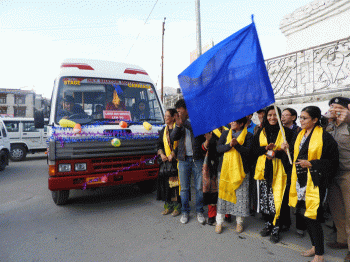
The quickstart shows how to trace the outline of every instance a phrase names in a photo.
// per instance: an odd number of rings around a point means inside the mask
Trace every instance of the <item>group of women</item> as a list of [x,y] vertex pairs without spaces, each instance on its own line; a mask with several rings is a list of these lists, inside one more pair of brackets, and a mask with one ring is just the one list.
[[[305,256],[314,256],[313,261],[323,261],[324,247],[324,240],[322,228],[320,222],[322,218],[322,206],[330,179],[335,174],[339,161],[338,147],[332,136],[321,127],[321,112],[319,108],[314,106],[304,107],[299,118],[302,130],[298,133],[286,127],[280,128],[279,119],[281,112],[279,108],[272,106],[266,108],[262,123],[254,135],[247,131],[247,117],[229,123],[229,128],[223,127],[205,135],[206,139],[202,146],[206,153],[203,169],[203,191],[205,205],[208,205],[208,224],[214,224],[216,220],[215,233],[221,233],[224,221],[229,220],[231,215],[236,217],[236,232],[241,233],[244,229],[243,224],[244,218],[250,216],[250,193],[255,192],[257,199],[255,211],[262,214],[265,224],[260,233],[263,237],[269,236],[272,242],[277,243],[280,239],[280,232],[285,229],[289,229],[291,224],[290,213],[290,206],[295,207],[310,236],[312,247],[301,254]],[[174,217],[179,214],[180,198],[174,197],[180,191],[171,185],[178,181],[176,177],[160,177],[158,181],[158,191],[157,198],[165,201],[163,215],[171,213]],[[166,126],[160,133],[158,148],[158,153],[162,161],[173,161],[176,157],[176,145],[170,141],[169,134],[174,126],[176,110],[168,109],[165,115]],[[254,176],[254,180],[248,178]]]

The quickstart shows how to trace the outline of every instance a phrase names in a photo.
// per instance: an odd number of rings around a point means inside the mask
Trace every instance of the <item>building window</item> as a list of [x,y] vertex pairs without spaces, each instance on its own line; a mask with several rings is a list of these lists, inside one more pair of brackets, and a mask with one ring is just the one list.
[[14,110],[14,117],[25,117],[26,115],[26,107],[15,107]]
[[15,104],[19,105],[20,104],[25,104],[25,95],[15,95]]
[[0,107],[0,114],[7,114],[7,107]]
[[0,104],[6,104],[6,99],[7,95],[5,94],[0,94]]

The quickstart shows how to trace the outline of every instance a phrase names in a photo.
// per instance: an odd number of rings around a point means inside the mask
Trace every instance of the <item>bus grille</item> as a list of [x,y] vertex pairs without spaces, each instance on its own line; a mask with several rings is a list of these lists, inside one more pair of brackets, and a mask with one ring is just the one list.
[[[99,167],[98,162],[102,163],[102,161],[105,165],[113,167],[119,160],[116,158],[116,160],[108,159],[100,159],[106,157],[130,157],[129,161],[131,164],[134,160],[132,156],[135,156],[135,158],[140,159],[140,155],[155,155],[157,151],[157,139],[147,140],[148,139],[143,140],[122,140],[120,147],[113,147],[109,141],[105,142],[100,141],[68,143],[65,143],[62,148],[60,142],[56,141],[55,145],[51,144],[50,149],[49,160],[75,159],[86,158],[96,158],[95,162],[97,170]],[[55,149],[56,157],[51,153],[54,145]]]

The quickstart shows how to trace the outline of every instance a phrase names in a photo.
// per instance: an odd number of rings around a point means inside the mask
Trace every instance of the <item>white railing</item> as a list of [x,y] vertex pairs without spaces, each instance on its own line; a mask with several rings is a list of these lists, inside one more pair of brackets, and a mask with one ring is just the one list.
[[299,97],[307,95],[313,95],[322,94],[349,89],[350,85],[350,38],[343,39],[307,49],[266,60],[265,62],[274,91],[276,99]]

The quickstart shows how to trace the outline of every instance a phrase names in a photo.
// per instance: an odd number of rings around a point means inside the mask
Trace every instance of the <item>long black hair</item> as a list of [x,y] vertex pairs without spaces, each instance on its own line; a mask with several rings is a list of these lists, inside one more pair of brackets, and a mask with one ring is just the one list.
[[308,106],[304,108],[303,108],[301,112],[305,112],[309,114],[311,118],[312,119],[313,119],[317,118],[318,120],[315,125],[321,126],[321,111],[319,107],[315,106]]
[[[268,121],[267,118],[268,112],[272,110],[275,110],[275,107],[274,106],[270,106],[266,108],[265,113],[263,120],[262,127],[263,128],[270,126],[271,126]],[[279,115],[279,119],[281,116],[281,110],[278,106],[277,108]]]

